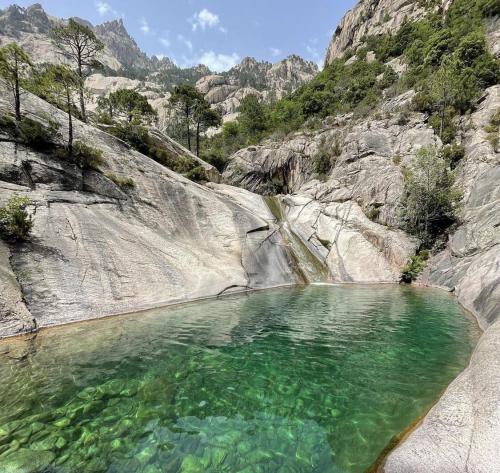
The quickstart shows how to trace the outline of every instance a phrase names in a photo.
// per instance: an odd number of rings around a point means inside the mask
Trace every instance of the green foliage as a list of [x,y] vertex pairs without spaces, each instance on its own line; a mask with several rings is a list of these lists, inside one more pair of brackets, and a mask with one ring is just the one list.
[[100,119],[104,118],[107,124],[115,118],[122,119],[129,123],[140,124],[153,120],[157,115],[147,100],[147,98],[135,90],[125,89],[120,89],[110,94],[108,97],[100,97],[98,100],[98,110]]
[[227,161],[223,154],[213,150],[202,154],[201,159],[210,164],[214,166],[218,171],[222,173],[226,167]]
[[409,262],[403,267],[402,272],[402,282],[409,283],[415,281],[422,271],[426,268],[429,257],[429,252],[426,250],[421,250],[418,254],[410,258]]
[[332,154],[325,147],[321,147],[317,154],[313,157],[313,167],[314,171],[318,176],[321,179],[327,176],[330,172],[332,168]]
[[186,177],[191,180],[195,182],[203,182],[208,181],[208,178],[205,169],[201,166],[196,166],[185,174]]
[[48,119],[48,124],[44,125],[37,121],[24,116],[21,121],[15,121],[8,115],[0,117],[0,126],[15,140],[22,143],[31,148],[37,151],[49,151],[57,147],[57,141],[60,137],[59,128],[59,124],[52,120]]
[[102,151],[96,148],[94,148],[80,141],[77,141],[73,144],[72,157],[79,166],[83,169],[93,169],[99,172],[99,167],[103,165],[105,161],[104,160]]
[[249,95],[242,100],[240,110],[240,115],[238,119],[240,130],[248,139],[250,141],[258,141],[262,133],[268,129],[268,121],[267,110],[256,95]]
[[135,187],[135,181],[130,177],[127,178],[118,176],[115,174],[111,172],[106,172],[104,175],[118,186],[122,188],[127,188],[131,189]]
[[6,241],[14,243],[27,240],[31,231],[33,225],[32,218],[28,213],[26,209],[31,203],[30,198],[15,195],[7,201],[4,207],[0,207],[0,237]]
[[441,156],[449,163],[451,168],[454,169],[458,164],[465,156],[465,149],[463,145],[458,144],[454,143],[446,146],[441,150]]
[[429,147],[420,150],[411,169],[406,169],[405,176],[405,193],[402,203],[402,215],[404,228],[410,233],[418,237],[426,247],[430,247],[443,232],[457,220],[457,213],[462,196],[461,192],[455,187],[455,178],[453,172],[449,169],[448,164],[435,148]]
[[126,142],[134,149],[166,167],[180,174],[186,175],[199,165],[193,158],[187,156],[183,156],[173,152],[160,141],[152,136],[145,127],[127,123],[122,124],[116,124],[112,127],[106,128],[106,131]]
[[500,142],[500,108],[498,108],[493,114],[490,119],[490,124],[484,129],[488,133],[487,137],[495,152],[498,151],[499,146]]
[[60,137],[59,131],[59,124],[54,121],[49,121],[48,126],[44,126],[40,122],[24,117],[19,124],[17,129],[18,135],[27,145],[36,150],[43,151],[48,150],[54,147],[56,139]]
[[4,79],[11,90],[14,98],[15,106],[15,115],[18,122],[21,118],[21,84],[26,77],[28,69],[32,66],[31,60],[25,51],[15,43],[12,43],[0,48],[0,76]]

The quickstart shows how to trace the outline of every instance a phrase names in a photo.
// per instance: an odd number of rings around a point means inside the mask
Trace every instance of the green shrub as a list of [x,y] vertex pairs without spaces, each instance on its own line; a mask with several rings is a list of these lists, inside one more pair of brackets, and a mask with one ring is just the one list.
[[370,206],[366,213],[367,218],[375,222],[378,218],[379,217],[381,212],[380,207],[374,206]]
[[23,143],[27,146],[37,151],[49,151],[57,146],[57,141],[60,137],[59,128],[59,124],[52,120],[48,120],[48,125],[46,126],[35,120],[25,117],[19,122],[13,120],[10,115],[3,115],[0,119],[0,127],[8,133],[13,138]]
[[410,283],[416,280],[423,270],[426,268],[429,257],[429,252],[426,250],[422,250],[416,255],[410,258],[409,262],[403,267],[402,272],[402,282],[406,283]]
[[223,173],[228,161],[221,153],[214,150],[215,151],[210,151],[203,154],[201,158],[206,162],[214,166],[219,172]]
[[465,147],[462,145],[454,143],[456,144],[451,144],[444,147],[441,151],[441,156],[449,163],[451,168],[454,169],[458,164],[465,156]]
[[426,247],[431,247],[435,242],[438,236],[442,235],[456,220],[462,194],[455,185],[455,177],[444,158],[432,147],[420,149],[411,169],[405,169],[405,191],[402,201],[402,209],[403,226],[406,231],[418,237]]
[[126,178],[118,176],[115,174],[111,172],[106,172],[104,175],[118,186],[122,188],[134,188],[135,186],[135,181],[130,177]]
[[498,108],[493,114],[490,119],[489,125],[484,129],[488,133],[487,138],[490,143],[495,151],[496,152],[498,150],[500,142],[500,108]]
[[93,169],[99,172],[99,167],[104,164],[104,160],[102,151],[96,148],[94,148],[80,141],[76,141],[73,145],[72,157],[79,166],[83,169]]
[[27,240],[33,225],[32,218],[26,210],[26,207],[32,203],[29,198],[15,195],[8,200],[5,206],[0,207],[0,235],[5,241],[12,242],[18,242]]
[[204,182],[208,181],[208,178],[205,169],[201,166],[196,166],[196,167],[192,169],[188,172],[185,175],[185,177],[195,182]]
[[327,150],[325,148],[321,148],[318,152],[313,159],[313,168],[315,173],[321,178],[325,178],[330,172],[332,168],[332,160],[331,153]]

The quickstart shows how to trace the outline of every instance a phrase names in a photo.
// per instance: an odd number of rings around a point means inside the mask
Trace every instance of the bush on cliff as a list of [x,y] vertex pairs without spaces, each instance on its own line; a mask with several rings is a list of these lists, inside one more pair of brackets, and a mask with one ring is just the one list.
[[455,177],[448,164],[433,146],[421,149],[416,158],[412,168],[405,170],[405,191],[402,201],[402,217],[405,230],[419,238],[424,248],[430,248],[436,241],[437,237],[447,230],[456,220],[462,194],[455,184]]
[[15,195],[7,201],[4,207],[0,207],[0,237],[6,241],[14,243],[27,240],[33,225],[32,218],[26,210],[27,206],[31,204],[30,198]]

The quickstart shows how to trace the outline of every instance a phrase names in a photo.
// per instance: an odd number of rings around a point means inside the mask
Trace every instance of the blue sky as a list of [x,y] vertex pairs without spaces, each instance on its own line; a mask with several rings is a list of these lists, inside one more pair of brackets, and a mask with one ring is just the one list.
[[[41,0],[42,5],[49,14],[62,17],[78,16],[97,24],[119,17],[123,18],[126,28],[142,49],[150,55],[162,55],[172,58],[179,66],[186,67],[202,62],[214,70],[223,70],[229,68],[246,56],[253,56],[260,60],[275,62],[293,53],[322,64],[330,36],[345,12],[354,6],[356,0],[135,0]],[[18,1],[19,6],[29,6],[34,1]],[[4,8],[13,2],[0,0],[0,7]]]

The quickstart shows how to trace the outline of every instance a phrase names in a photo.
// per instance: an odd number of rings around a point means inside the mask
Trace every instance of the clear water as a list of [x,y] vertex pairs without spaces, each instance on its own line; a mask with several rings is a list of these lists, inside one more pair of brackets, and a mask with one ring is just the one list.
[[10,340],[0,345],[0,460],[1,473],[65,472],[70,473],[249,472],[362,472],[371,465],[388,442],[428,408],[467,363],[479,330],[452,298],[442,292],[399,287],[312,287],[274,290],[76,325],[47,331],[25,345]]

